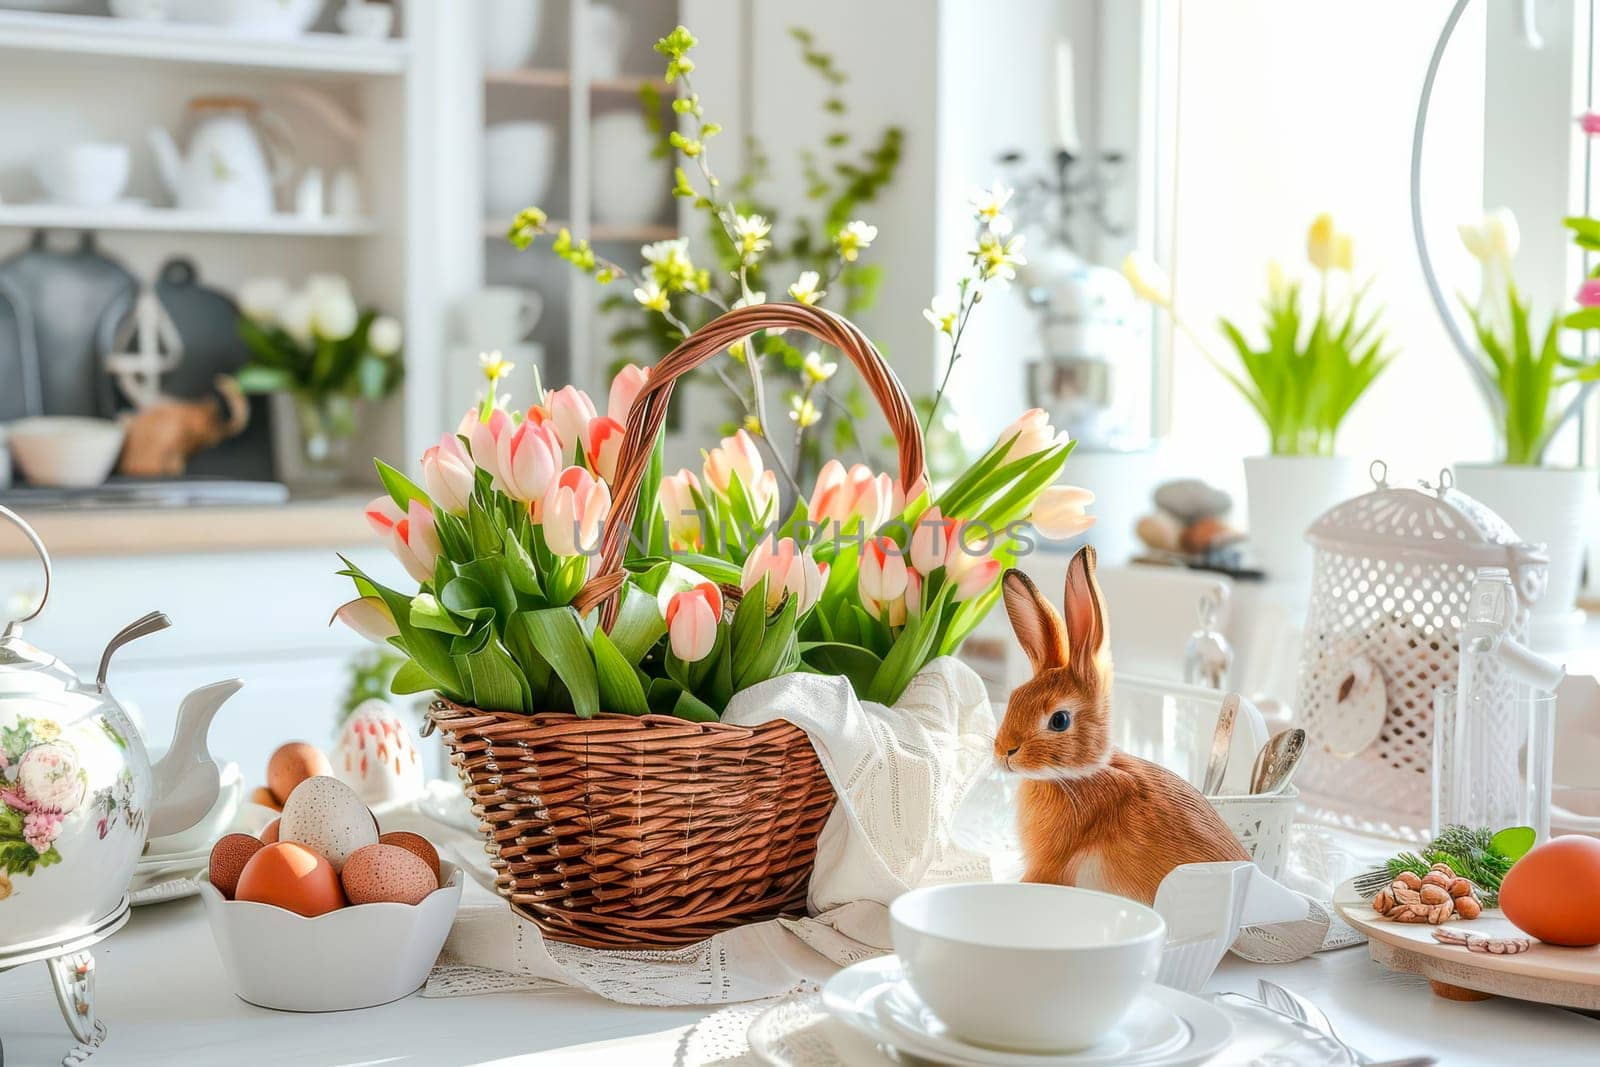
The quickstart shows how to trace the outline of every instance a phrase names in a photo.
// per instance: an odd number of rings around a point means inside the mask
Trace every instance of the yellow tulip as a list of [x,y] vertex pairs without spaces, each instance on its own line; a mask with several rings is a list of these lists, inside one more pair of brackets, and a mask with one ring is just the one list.
[[1325,212],[1317,216],[1310,227],[1307,236],[1307,257],[1311,264],[1320,271],[1326,271],[1336,266],[1337,252],[1336,248],[1337,236],[1331,215]]
[[1138,297],[1159,307],[1171,308],[1170,283],[1164,272],[1153,260],[1136,252],[1131,252],[1123,261],[1121,271]]
[[1333,267],[1348,272],[1353,271],[1353,237],[1346,233],[1341,233],[1336,236],[1334,260]]

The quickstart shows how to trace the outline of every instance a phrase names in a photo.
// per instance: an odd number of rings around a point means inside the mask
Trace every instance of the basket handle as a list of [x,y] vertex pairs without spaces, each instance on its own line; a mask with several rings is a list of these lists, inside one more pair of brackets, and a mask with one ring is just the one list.
[[726,312],[690,335],[654,365],[629,411],[613,491],[612,511],[604,530],[598,572],[581,588],[573,604],[581,614],[599,604],[602,624],[609,629],[616,612],[616,598],[622,587],[625,550],[641,487],[657,437],[664,424],[675,381],[748,336],[767,329],[797,329],[842,352],[855,365],[886,418],[897,443],[900,479],[909,497],[914,496],[925,472],[923,433],[911,401],[895,375],[866,336],[846,318],[822,308],[788,302],[750,306]]

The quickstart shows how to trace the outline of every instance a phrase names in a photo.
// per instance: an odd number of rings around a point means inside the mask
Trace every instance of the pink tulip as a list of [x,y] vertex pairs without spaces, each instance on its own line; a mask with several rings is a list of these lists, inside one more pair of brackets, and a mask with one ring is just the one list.
[[512,420],[506,412],[497,408],[491,410],[488,421],[481,420],[478,407],[474,407],[467,412],[458,427],[457,434],[467,439],[469,454],[475,464],[493,477],[498,478],[497,446],[499,438],[513,428]]
[[704,462],[705,481],[718,493],[725,496],[729,493],[732,477],[736,474],[746,490],[752,489],[764,471],[762,456],[752,437],[741,428],[732,436],[723,438],[719,447],[712,449],[706,456]]
[[1026,412],[1010,425],[999,437],[999,444],[1010,442],[1003,462],[1008,462],[1040,453],[1066,443],[1068,439],[1067,434],[1057,432],[1049,421],[1049,417],[1043,410],[1035,408]]
[[340,606],[336,611],[333,619],[342,622],[361,636],[374,643],[383,644],[390,638],[399,636],[399,631],[392,614],[383,600],[375,595],[352,600]]
[[647,382],[650,370],[631,363],[624,366],[613,380],[609,391],[607,416],[625,426],[631,406]]
[[1589,111],[1579,116],[1579,124],[1583,133],[1589,136],[1600,135],[1600,113]]
[[498,477],[495,486],[517,501],[532,504],[542,501],[552,482],[562,470],[562,446],[551,424],[526,419],[510,432],[503,434],[497,442]]
[[431,581],[434,577],[436,561],[442,550],[435,526],[432,510],[417,500],[411,500],[406,517],[395,522],[390,534],[389,545],[390,549],[413,579],[420,583]]
[[862,520],[863,530],[874,531],[894,514],[895,484],[888,474],[876,475],[862,463],[847,469],[836,459],[827,462],[819,472],[816,484],[808,504],[808,519],[813,523],[849,527],[857,517]]
[[964,602],[986,591],[998,577],[1001,569],[999,561],[976,550],[983,536],[974,537],[970,524],[962,524],[954,531],[946,559],[946,580],[954,584],[953,601]]
[[1600,278],[1589,278],[1582,283],[1576,295],[1577,302],[1584,307],[1593,307],[1600,306]]
[[869,612],[879,618],[886,618],[893,603],[901,598],[907,587],[908,573],[905,559],[900,549],[890,537],[871,538],[863,545],[859,564],[858,591]]
[[1034,505],[1029,519],[1042,537],[1053,540],[1065,540],[1075,537],[1090,528],[1095,523],[1095,517],[1087,515],[1084,509],[1096,499],[1092,491],[1072,486],[1060,485],[1045,488]]
[[625,434],[623,423],[611,416],[600,416],[589,423],[585,453],[588,464],[608,485],[614,482]]
[[564,458],[569,464],[575,458],[578,450],[586,439],[589,425],[597,416],[596,408],[589,395],[569,385],[546,395],[551,420],[562,445]]
[[910,537],[910,557],[912,565],[920,574],[927,576],[945,565],[954,543],[959,524],[955,519],[945,519],[937,505],[928,509],[916,522]]
[[799,550],[793,538],[774,539],[767,537],[760,540],[747,558],[742,570],[741,585],[746,593],[751,592],[764,577],[767,581],[766,608],[769,613],[777,608],[786,593],[796,598],[798,612],[802,614],[811,608],[821,596],[824,582],[821,570],[809,552]]
[[543,520],[546,543],[554,554],[567,557],[593,554],[598,547],[611,503],[608,487],[581,467],[567,467],[543,500]]
[[389,496],[385,495],[374,499],[367,505],[364,513],[369,525],[380,538],[387,540],[391,535],[395,525],[405,518],[405,513],[397,507]]
[[709,655],[714,647],[723,607],[721,592],[715,583],[704,582],[673,595],[668,602],[664,615],[668,631],[671,650],[678,659],[687,662],[697,662]]
[[438,445],[425,449],[421,463],[424,484],[434,503],[452,514],[465,515],[475,486],[476,466],[456,435],[443,434]]
[[922,595],[923,591],[923,578],[914,570],[910,570],[907,576],[907,586],[903,599],[905,606],[905,614],[908,621],[915,621],[921,618],[923,611]]
[[702,525],[703,517],[695,500],[695,494],[702,493],[700,482],[694,474],[686,469],[680,469],[677,474],[662,477],[658,493],[658,499],[667,528],[668,539],[672,547],[680,549],[698,549],[702,543],[703,537]]

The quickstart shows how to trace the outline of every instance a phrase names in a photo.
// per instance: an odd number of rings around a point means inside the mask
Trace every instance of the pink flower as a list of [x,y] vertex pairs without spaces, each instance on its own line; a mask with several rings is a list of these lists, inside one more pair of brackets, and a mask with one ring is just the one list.
[[590,466],[608,485],[614,482],[624,438],[624,427],[622,422],[610,416],[602,416],[590,421],[585,451],[586,459]]
[[69,746],[57,743],[45,743],[32,746],[19,757],[15,785],[16,791],[26,798],[30,810],[37,812],[55,812],[58,816],[73,812],[82,800],[85,787],[74,752]]
[[562,468],[562,448],[556,432],[550,424],[527,419],[510,432],[503,435],[497,443],[498,481],[496,486],[514,499],[529,504],[542,500]]
[[732,479],[736,474],[746,490],[752,489],[764,471],[764,463],[760,452],[753,439],[745,430],[741,429],[731,436],[723,438],[719,447],[710,450],[703,461],[705,482],[720,494],[726,496],[729,492]]
[[1593,307],[1600,306],[1600,278],[1592,278],[1584,280],[1576,294],[1577,303],[1585,307]]
[[649,369],[631,363],[624,366],[613,380],[609,392],[607,413],[608,417],[625,426],[632,404],[648,381]]
[[389,638],[398,636],[399,632],[393,616],[383,599],[375,596],[357,598],[342,605],[334,613],[334,620],[340,621],[363,637],[375,643],[384,644]]
[[596,479],[586,470],[576,466],[564,469],[544,500],[544,529],[547,546],[557,555],[567,557],[593,554],[598,547],[611,504],[609,491],[604,482]]
[[1578,121],[1582,132],[1589,136],[1600,135],[1600,112],[1588,111],[1579,116]]
[[452,514],[465,515],[475,485],[476,467],[456,435],[443,434],[438,445],[425,449],[421,464],[424,484],[434,503]]
[[954,532],[946,558],[945,571],[946,580],[954,584],[953,600],[959,603],[976,597],[988,589],[999,576],[1001,568],[999,561],[976,550],[976,542],[970,533],[971,524],[961,524]]
[[667,626],[671,650],[678,659],[687,662],[697,662],[709,655],[714,647],[723,605],[721,592],[715,583],[703,582],[673,595],[668,602],[664,615]]
[[909,546],[912,566],[922,575],[927,576],[945,565],[955,540],[958,523],[955,519],[945,519],[937,506],[932,506],[917,519],[911,534]]
[[767,581],[766,608],[769,613],[777,608],[786,593],[797,598],[797,612],[802,614],[810,609],[821,596],[824,582],[822,572],[809,552],[800,552],[793,538],[787,537],[775,540],[769,536],[759,541],[748,556],[742,569],[741,586],[746,593],[751,592],[764,577]]
[[813,523],[847,528],[859,517],[866,532],[875,531],[894,514],[895,482],[888,474],[875,475],[864,464],[856,464],[847,470],[836,458],[828,461],[819,472],[815,487],[808,503],[808,519]]
[[442,550],[431,509],[416,500],[412,500],[405,518],[396,522],[390,534],[389,547],[410,576],[419,583],[431,581],[434,577],[436,561]]
[[486,471],[493,477],[498,478],[497,445],[499,438],[513,428],[512,420],[506,412],[497,408],[492,410],[487,421],[481,420],[478,407],[474,407],[467,412],[457,429],[458,435],[467,439],[469,454],[476,465]]
[[1041,453],[1066,443],[1068,439],[1066,434],[1057,432],[1050,423],[1048,415],[1041,409],[1034,408],[1026,412],[1015,421],[1000,435],[998,443],[1009,444],[1003,462],[1009,462]]
[[696,494],[704,495],[699,481],[694,472],[681,468],[676,474],[662,477],[658,493],[658,500],[667,529],[668,540],[673,547],[681,549],[697,549],[703,541],[703,516],[695,499]]
[[55,810],[29,812],[24,818],[23,831],[24,841],[40,854],[47,852],[59,834],[65,813]]
[[382,539],[388,540],[396,524],[405,518],[405,514],[388,495],[373,499],[365,508],[365,517],[373,531]]
[[880,537],[867,540],[861,551],[858,580],[858,592],[869,613],[878,618],[887,619],[890,606],[902,597],[908,585],[908,573],[905,559],[900,549],[890,537]]
[[589,425],[597,416],[597,410],[591,398],[584,392],[569,385],[546,395],[550,417],[563,448],[563,458],[570,464],[586,439]]
[[907,587],[903,597],[906,620],[915,621],[921,618],[923,611],[922,595],[924,582],[923,577],[914,570],[909,570],[907,577]]
[[1065,540],[1075,537],[1090,528],[1095,523],[1095,517],[1087,515],[1084,509],[1096,499],[1091,491],[1073,486],[1060,485],[1046,488],[1035,503],[1029,519],[1043,537],[1053,540]]

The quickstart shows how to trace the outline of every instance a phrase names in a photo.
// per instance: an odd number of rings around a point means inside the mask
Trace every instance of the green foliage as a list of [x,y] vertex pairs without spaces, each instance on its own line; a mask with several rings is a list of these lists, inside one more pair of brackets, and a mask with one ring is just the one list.
[[338,715],[338,721],[341,725],[361,704],[370,699],[385,699],[391,693],[396,674],[406,662],[405,658],[389,650],[378,648],[355,657],[349,665],[348,684]]
[[1217,368],[1258,413],[1268,429],[1271,452],[1276,455],[1332,455],[1338,429],[1351,408],[1389,364],[1394,354],[1385,350],[1385,337],[1378,327],[1379,313],[1363,314],[1362,305],[1368,287],[1356,289],[1341,313],[1328,311],[1325,286],[1315,315],[1308,320],[1301,306],[1301,286],[1294,284],[1273,287],[1264,303],[1264,344],[1257,348],[1231,321],[1221,319],[1220,326],[1240,361],[1238,373],[1216,362]]
[[252,358],[235,376],[243,392],[260,394],[286,392],[316,399],[332,397],[380,399],[392,393],[404,376],[400,355],[383,356],[372,350],[368,334],[377,315],[372,309],[361,313],[355,330],[345,339],[333,340],[315,336],[303,342],[278,325],[259,323],[241,315],[237,328]]

